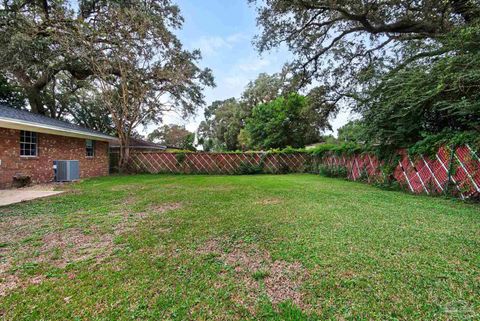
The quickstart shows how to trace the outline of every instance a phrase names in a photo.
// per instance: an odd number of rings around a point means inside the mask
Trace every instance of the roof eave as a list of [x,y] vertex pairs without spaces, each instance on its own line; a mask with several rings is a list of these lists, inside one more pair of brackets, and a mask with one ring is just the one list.
[[114,137],[99,133],[98,134],[85,132],[48,125],[41,124],[20,120],[2,117],[0,117],[0,127],[19,130],[25,130],[48,134],[64,136],[78,138],[89,139],[109,142],[115,139]]
[[[141,146],[129,145],[129,148],[132,149],[143,149],[166,150],[167,148],[163,146],[156,146],[158,147],[152,146]],[[114,149],[116,148],[120,148],[120,145],[111,145],[110,147]]]

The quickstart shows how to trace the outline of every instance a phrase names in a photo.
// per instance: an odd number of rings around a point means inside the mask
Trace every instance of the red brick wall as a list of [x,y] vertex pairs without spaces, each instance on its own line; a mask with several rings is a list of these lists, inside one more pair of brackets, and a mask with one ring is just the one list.
[[10,129],[0,128],[0,188],[11,187],[13,175],[19,174],[31,176],[33,183],[43,183],[53,181],[54,177],[53,166],[53,160],[79,160],[80,172],[81,178],[108,175],[108,142],[95,141],[95,156],[92,158],[86,158],[85,139],[38,133],[38,153],[37,157],[30,158],[20,157],[20,131]]

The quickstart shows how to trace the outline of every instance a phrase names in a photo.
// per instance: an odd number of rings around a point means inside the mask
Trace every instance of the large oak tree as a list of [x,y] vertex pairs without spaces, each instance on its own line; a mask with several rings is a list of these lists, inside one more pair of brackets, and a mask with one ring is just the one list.
[[173,32],[182,26],[183,20],[178,7],[169,0],[131,0],[117,1],[89,0],[79,1],[77,8],[69,2],[61,0],[51,1],[26,1],[14,0],[2,2],[0,21],[0,71],[16,84],[23,89],[32,111],[58,118],[68,113],[72,104],[63,104],[59,97],[72,95],[83,87],[81,81],[88,81],[96,90],[91,96],[100,99],[104,111],[108,114],[121,142],[121,166],[127,165],[129,156],[128,139],[138,125],[161,120],[164,112],[173,110],[188,115],[205,102],[202,92],[203,87],[214,85],[210,69],[201,70],[196,64],[200,58],[200,51],[186,51]]
[[285,44],[296,57],[290,66],[303,85],[318,80],[330,86],[329,94],[336,102],[339,94],[344,97],[353,96],[362,89],[362,85],[369,85],[387,72],[417,62],[426,62],[451,50],[442,46],[438,40],[456,28],[470,23],[480,16],[480,3],[475,0],[370,0],[366,1],[336,0],[269,0],[263,1],[249,0],[258,4],[258,25],[263,29],[254,42],[261,53]]

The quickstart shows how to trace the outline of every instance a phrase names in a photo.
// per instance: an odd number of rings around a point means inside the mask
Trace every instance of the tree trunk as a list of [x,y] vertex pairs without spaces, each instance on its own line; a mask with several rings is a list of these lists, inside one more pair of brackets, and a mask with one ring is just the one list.
[[130,154],[129,137],[123,133],[119,135],[120,145],[119,166],[119,172],[124,174],[127,170],[128,165],[130,158]]
[[40,91],[37,88],[33,87],[29,87],[25,89],[29,104],[32,112],[38,114],[45,115],[45,111],[42,100]]

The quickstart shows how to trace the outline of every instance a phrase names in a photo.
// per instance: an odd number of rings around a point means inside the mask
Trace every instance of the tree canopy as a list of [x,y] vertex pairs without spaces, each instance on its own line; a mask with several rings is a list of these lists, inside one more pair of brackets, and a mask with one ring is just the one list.
[[[214,85],[211,71],[197,66],[201,52],[185,50],[174,32],[182,26],[183,20],[178,7],[169,0],[123,1],[84,0],[78,2],[78,6],[66,0],[44,1],[3,1],[0,19],[0,71],[13,86],[21,88],[33,112],[56,118],[71,117],[81,123],[90,124],[92,119],[110,121],[126,150],[125,159],[128,159],[128,138],[139,124],[160,121],[164,112],[173,110],[185,115],[193,113],[196,108],[204,103],[202,88]],[[108,113],[108,119],[101,116]]]
[[[242,94],[240,99],[232,98],[222,101],[213,102],[205,111],[205,121],[201,122],[198,131],[199,142],[205,150],[235,150],[251,148],[270,148],[269,146],[287,147],[290,140],[297,145],[318,141],[321,131],[331,129],[329,121],[330,117],[338,112],[337,107],[326,99],[325,87],[315,87],[305,96],[295,93],[284,71],[283,72],[270,75],[262,73],[253,81],[249,82]],[[253,124],[259,128],[269,125],[268,117],[262,117],[258,109],[260,105],[263,113],[274,112],[276,106],[289,117],[301,116],[301,122],[292,121],[291,126],[298,125],[302,127],[297,130],[304,138],[291,138],[291,132],[281,127],[271,128],[276,132],[269,135],[282,135],[288,132],[290,136],[285,140],[273,139],[276,143],[259,142],[260,136],[253,134],[254,128]],[[250,130],[246,127],[249,120],[251,124]],[[257,115],[253,115],[254,109],[257,109]],[[275,105],[269,104],[276,101]],[[277,117],[271,113],[270,116]]]
[[[295,57],[288,67],[294,74],[293,79],[302,87],[317,81],[325,90],[325,98],[337,107],[330,110],[337,113],[339,106],[346,105],[362,116],[363,140],[368,144],[379,144],[393,147],[408,146],[429,135],[436,135],[443,132],[479,131],[478,86],[478,71],[480,3],[474,0],[416,1],[393,0],[389,1],[277,0],[257,1],[251,0],[258,8],[257,22],[261,29],[255,40],[258,51],[264,52],[285,44]],[[360,128],[359,124],[351,124],[341,134]]]
[[182,45],[172,31],[181,27],[183,20],[178,7],[168,0],[152,1],[79,1],[77,8],[67,1],[5,1],[2,6],[2,14],[0,18],[0,70],[5,77],[24,91],[32,111],[58,118],[68,112],[57,99],[58,95],[72,94],[82,86],[82,81],[91,80],[100,75],[92,61],[104,66],[102,72],[115,77],[122,77],[120,60],[113,61],[121,49],[122,58],[121,62],[135,64],[138,69],[149,65],[149,76],[155,78],[159,88],[176,98],[174,102],[187,110],[202,101],[201,88],[203,84],[212,85],[211,71],[199,69],[195,64],[201,54],[197,51],[190,52],[183,49]]
[[365,135],[365,125],[363,121],[359,120],[349,121],[349,122],[338,129],[338,139],[337,139],[339,143],[354,143],[359,144],[364,143],[366,138]]
[[242,127],[244,106],[234,98],[232,98],[222,101],[216,101],[206,108],[205,113],[205,120],[200,123],[198,131],[199,143],[203,145],[205,150],[215,149],[216,150],[234,150],[239,149],[238,136]]
[[362,102],[363,113],[367,129],[366,133],[370,140],[383,144],[407,147],[421,139],[427,134],[437,134],[450,131],[480,131],[480,25],[474,25],[453,33],[445,45],[455,48],[455,54],[444,56],[427,66],[422,65],[407,67],[403,70],[385,77],[379,85],[371,88],[367,94],[368,98]]
[[387,1],[279,0],[258,1],[249,0],[253,3],[258,3],[258,24],[262,29],[256,40],[257,49],[261,52],[286,44],[296,57],[292,65],[293,69],[308,81],[314,78],[321,78],[328,74],[335,77],[331,81],[339,87],[344,87],[341,82],[349,80],[371,68],[395,68],[399,62],[406,62],[438,55],[446,51],[436,41],[456,27],[468,24],[480,16],[480,6],[477,1],[465,0],[456,0],[434,1],[430,0],[414,1],[393,0]]
[[16,88],[10,84],[6,78],[0,75],[0,103],[4,103],[19,109],[24,108],[26,104],[25,98],[19,88]]
[[164,125],[156,129],[149,134],[147,138],[149,141],[162,144],[168,147],[174,147],[187,150],[195,150],[194,143],[195,138],[195,134],[187,130],[184,126],[173,124],[169,125]]
[[315,114],[311,112],[308,98],[293,92],[285,97],[279,97],[269,103],[260,104],[253,108],[251,116],[247,118],[246,122],[245,131],[249,138],[250,147],[257,149],[263,149],[284,148],[288,146],[295,148],[301,148],[310,143],[318,142],[320,138],[320,130],[311,119]]

